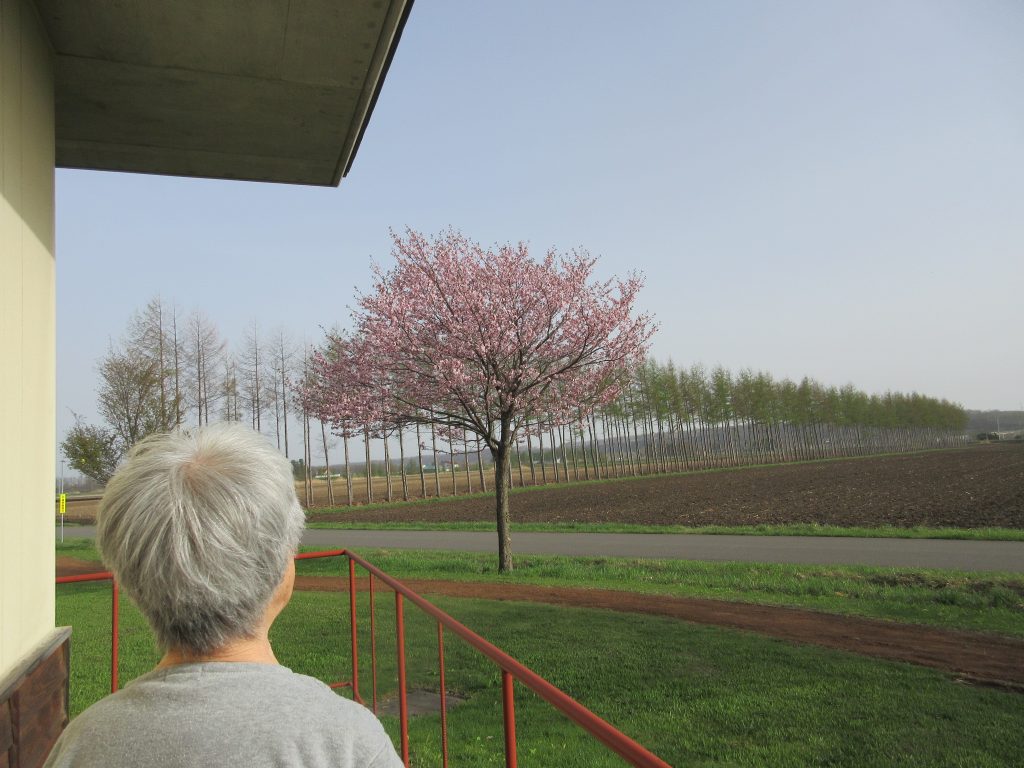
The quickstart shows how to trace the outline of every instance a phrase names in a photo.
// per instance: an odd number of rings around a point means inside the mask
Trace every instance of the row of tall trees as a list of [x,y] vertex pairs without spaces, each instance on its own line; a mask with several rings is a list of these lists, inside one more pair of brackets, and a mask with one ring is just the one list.
[[[540,414],[531,418],[530,429],[511,445],[509,487],[614,477],[953,447],[967,443],[965,411],[956,404],[914,393],[869,394],[849,385],[831,388],[806,377],[797,382],[746,369],[735,374],[722,367],[682,369],[648,360],[628,381],[614,401],[566,425]],[[386,500],[492,490],[495,465],[474,434],[451,427],[441,431],[415,424],[365,425],[349,419],[336,427],[348,447],[349,439],[378,443],[385,459],[338,462],[350,503],[375,502],[373,476],[385,478]],[[362,474],[366,482],[362,497],[352,495],[353,480]]]
[[747,369],[734,373],[722,367],[678,369],[671,363],[661,365],[650,360],[639,369],[620,398],[600,414],[602,440],[617,454],[631,454],[638,472],[769,463],[946,447],[964,442],[967,419],[964,409],[957,404],[915,393],[868,394],[852,386],[827,386],[806,377],[798,382]]

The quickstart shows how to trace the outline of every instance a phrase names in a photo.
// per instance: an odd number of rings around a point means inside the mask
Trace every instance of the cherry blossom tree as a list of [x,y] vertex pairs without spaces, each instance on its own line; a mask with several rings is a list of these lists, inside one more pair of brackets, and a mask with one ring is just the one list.
[[649,315],[632,313],[643,280],[634,275],[625,280],[592,281],[595,260],[582,250],[563,255],[549,250],[541,260],[533,260],[525,243],[485,248],[452,229],[430,238],[408,229],[403,236],[393,233],[395,266],[386,272],[376,267],[373,291],[357,298],[351,334],[331,332],[313,362],[313,380],[304,393],[311,410],[339,430],[353,423],[370,424],[381,435],[390,424],[432,424],[442,436],[459,440],[467,433],[479,436],[495,463],[496,512],[500,571],[512,570],[509,518],[510,455],[517,438],[580,422],[581,416],[617,398],[630,372],[643,361],[655,326]]

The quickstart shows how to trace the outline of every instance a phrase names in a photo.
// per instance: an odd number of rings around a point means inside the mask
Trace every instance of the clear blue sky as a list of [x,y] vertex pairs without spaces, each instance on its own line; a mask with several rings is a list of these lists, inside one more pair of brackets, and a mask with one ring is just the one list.
[[318,342],[322,327],[346,321],[354,290],[369,288],[370,258],[388,264],[389,229],[409,226],[431,233],[451,224],[484,243],[525,239],[537,250],[583,246],[599,258],[602,277],[639,268],[648,281],[639,301],[661,324],[653,349],[656,358],[768,370],[779,377],[810,375],[828,384],[853,383],[867,391],[914,390],[958,401],[970,408],[1018,408],[1024,397],[1024,4],[1016,0],[589,2],[471,3],[422,0],[415,6],[350,176],[336,190],[75,171],[58,171],[58,440],[72,423],[70,409],[95,420],[95,363],[135,310],[157,293],[187,310],[201,309],[236,343],[251,320]]

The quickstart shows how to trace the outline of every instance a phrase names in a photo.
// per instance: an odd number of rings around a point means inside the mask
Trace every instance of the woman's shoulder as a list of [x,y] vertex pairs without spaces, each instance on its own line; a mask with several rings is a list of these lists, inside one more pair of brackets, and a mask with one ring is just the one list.
[[[342,696],[321,681],[280,666],[256,664],[218,663],[187,665],[154,670],[129,683],[124,689],[95,703],[71,722],[51,756],[50,765],[110,765],[110,754],[130,754],[139,743],[176,745],[177,749],[199,750],[196,754],[209,763],[209,750],[231,743],[231,750],[246,749],[271,753],[293,743],[313,752],[351,751],[365,758],[391,749],[383,728],[370,710]],[[244,745],[233,743],[231,734],[248,734]]]
[[143,686],[167,689],[178,688],[199,700],[217,700],[219,706],[233,706],[242,709],[254,708],[271,717],[276,713],[304,712],[313,719],[335,721],[339,718],[358,721],[375,718],[368,709],[341,695],[319,679],[296,672],[286,666],[260,663],[208,662],[171,667],[148,674],[139,679]]

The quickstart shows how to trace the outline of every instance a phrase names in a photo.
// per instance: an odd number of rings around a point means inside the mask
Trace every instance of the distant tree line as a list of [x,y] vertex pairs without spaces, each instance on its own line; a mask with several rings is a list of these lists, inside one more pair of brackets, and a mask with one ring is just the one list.
[[[424,497],[493,490],[494,466],[483,443],[465,430],[413,423],[350,424],[336,437],[308,411],[299,386],[311,378],[311,352],[292,343],[284,330],[264,331],[254,321],[237,347],[231,349],[210,320],[199,311],[183,316],[175,306],[156,297],[131,318],[123,339],[113,344],[99,364],[98,405],[104,424],[92,425],[78,419],[61,444],[73,470],[105,483],[129,447],[150,433],[220,420],[244,421],[270,436],[295,467],[307,504],[312,503],[313,482],[321,467],[334,466],[345,476],[337,493],[330,472],[326,478],[328,504]],[[778,380],[764,372],[695,366],[684,368],[649,360],[630,377],[615,400],[566,425],[564,412],[555,419],[538,412],[529,416],[529,427],[511,447],[509,487],[590,479],[939,448],[966,444],[967,412],[958,404],[914,393],[867,394],[850,385],[835,388],[810,379]],[[366,480],[360,499],[354,493],[357,476]],[[375,491],[373,478],[383,476],[383,488]],[[293,452],[295,438],[301,439],[301,451]]]
[[963,443],[967,417],[962,406],[915,393],[871,395],[848,385],[842,387],[826,386],[808,378],[775,380],[769,373],[743,370],[735,374],[720,366],[709,371],[700,365],[685,369],[649,361],[640,370],[622,396],[588,427],[595,441],[600,428],[601,445],[610,446],[618,470],[636,473],[784,462],[947,447]]

